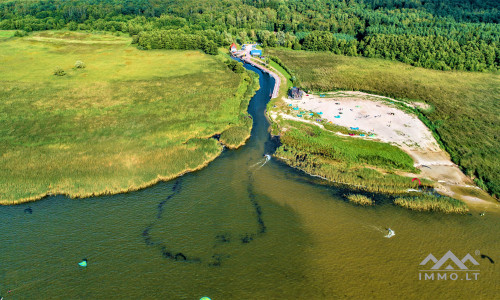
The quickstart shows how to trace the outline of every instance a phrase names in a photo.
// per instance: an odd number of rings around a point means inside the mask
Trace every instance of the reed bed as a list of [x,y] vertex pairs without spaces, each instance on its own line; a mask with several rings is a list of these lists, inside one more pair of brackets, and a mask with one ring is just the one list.
[[466,214],[469,210],[468,206],[462,201],[448,197],[431,195],[426,194],[422,195],[413,197],[400,197],[395,199],[394,202],[395,204],[408,209],[419,211],[434,211],[448,213]]
[[[129,45],[130,38],[116,44],[93,43],[107,36],[72,33],[80,41],[88,38],[92,43],[73,43],[71,34],[54,42],[49,39],[36,40],[23,38],[13,38],[1,41],[2,55],[0,69],[0,169],[0,204],[11,204],[35,200],[49,194],[65,194],[71,197],[81,197],[130,191],[200,168],[219,155],[223,146],[210,136],[223,133],[228,142],[241,143],[250,132],[251,122],[245,109],[256,88],[255,78],[247,73],[237,74],[229,70],[220,58],[206,55],[197,51],[140,51]],[[61,66],[68,74],[62,77],[51,75],[54,66]],[[85,61],[86,69],[73,69],[76,60]],[[51,32],[43,32],[43,38],[52,36]]]
[[350,194],[345,196],[349,201],[350,202],[359,205],[365,206],[369,206],[374,205],[374,201],[370,198],[366,196],[359,194]]
[[[405,193],[410,189],[414,189],[418,187],[416,183],[412,182],[412,178],[394,174],[399,171],[419,173],[419,170],[413,167],[413,161],[409,155],[392,145],[365,140],[344,138],[310,124],[295,121],[283,120],[280,125],[286,128],[281,137],[281,146],[277,149],[275,156],[280,158],[289,165],[314,175],[320,176],[334,182],[348,184],[361,190],[380,193],[397,194]],[[423,179],[421,188],[429,188],[433,186],[433,182]]]

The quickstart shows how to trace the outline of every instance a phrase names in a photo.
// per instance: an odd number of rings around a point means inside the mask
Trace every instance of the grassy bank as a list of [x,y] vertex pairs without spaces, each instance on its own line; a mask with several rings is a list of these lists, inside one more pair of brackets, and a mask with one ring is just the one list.
[[[320,176],[334,182],[348,184],[362,190],[374,192],[398,194],[407,192],[407,190],[416,188],[417,184],[410,180],[413,178],[397,175],[397,171],[408,172],[419,172],[413,166],[413,161],[410,156],[398,148],[388,144],[365,140],[342,137],[313,125],[301,122],[283,120],[279,122],[282,129],[281,141],[282,145],[277,149],[275,156],[279,157],[292,166],[311,174]],[[432,187],[432,182],[423,179],[422,187]]]
[[500,191],[500,141],[497,137],[500,130],[500,75],[491,73],[445,72],[413,67],[400,63],[383,60],[341,56],[329,53],[279,50],[268,49],[267,52],[280,58],[296,75],[304,88],[319,91],[329,91],[339,89],[360,90],[403,99],[422,100],[432,105],[434,109],[421,112],[430,121],[426,123],[439,137],[455,163],[464,168],[467,175],[476,178],[476,183],[498,198]]
[[[0,123],[0,204],[8,204],[37,199],[44,195],[61,193],[77,197],[134,190],[163,179],[168,179],[188,171],[197,169],[217,157],[223,147],[210,136],[219,133],[228,137],[226,141],[230,147],[242,144],[249,134],[251,125],[246,109],[255,87],[249,73],[237,74],[229,70],[220,58],[206,55],[196,51],[141,51],[130,45],[130,38],[101,35],[43,32],[33,36],[0,40]],[[57,66],[64,70],[65,76],[52,75]],[[84,61],[86,68],[73,68],[77,60]]]
[[448,197],[437,196],[431,195],[423,195],[416,197],[404,197],[396,198],[394,201],[395,204],[408,209],[419,211],[435,211],[447,213],[465,213],[469,211],[468,207],[464,202]]

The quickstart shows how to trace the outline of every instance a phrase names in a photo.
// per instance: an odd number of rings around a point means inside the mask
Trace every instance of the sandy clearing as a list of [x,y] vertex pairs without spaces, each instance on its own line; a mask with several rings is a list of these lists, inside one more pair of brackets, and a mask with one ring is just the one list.
[[[430,179],[436,182],[436,190],[445,195],[463,200],[473,207],[479,209],[494,208],[498,209],[500,206],[497,201],[484,192],[478,193],[470,189],[479,189],[470,178],[465,175],[450,159],[449,155],[439,147],[431,132],[416,116],[398,109],[393,103],[400,101],[385,97],[361,92],[341,91],[337,92],[325,93],[325,97],[309,94],[304,96],[302,100],[293,100],[282,98],[287,105],[292,104],[293,107],[299,107],[301,111],[311,111],[317,113],[322,112],[322,119],[340,126],[357,128],[361,131],[376,135],[362,137],[358,135],[351,138],[362,138],[375,140],[392,144],[399,147],[413,158],[415,167],[421,170],[421,174],[401,174],[404,175]],[[278,115],[284,118],[316,124],[322,127],[321,123],[281,112],[272,112],[271,117],[275,119]],[[405,105],[414,107],[418,106],[428,108],[425,103],[416,102]],[[456,186],[470,188],[456,192]]]

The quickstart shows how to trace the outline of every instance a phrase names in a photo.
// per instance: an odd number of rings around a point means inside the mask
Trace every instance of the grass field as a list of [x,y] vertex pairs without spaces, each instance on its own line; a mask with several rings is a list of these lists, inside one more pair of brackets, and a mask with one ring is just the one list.
[[438,134],[442,143],[450,154],[453,161],[463,168],[466,174],[476,178],[476,183],[498,198],[500,194],[500,140],[498,136],[500,129],[500,73],[445,72],[413,67],[401,63],[384,60],[342,56],[329,53],[277,50],[267,49],[267,53],[279,57],[296,75],[304,88],[316,91],[329,91],[339,89],[365,91],[401,99],[422,100],[433,106],[431,110],[421,112],[429,121],[428,126]]
[[[199,168],[215,158],[223,147],[210,137],[217,133],[228,136],[229,147],[242,144],[249,134],[251,123],[247,121],[247,104],[254,91],[253,78],[246,73],[239,75],[230,71],[220,58],[206,55],[197,51],[141,51],[130,45],[130,38],[102,35],[59,32],[42,32],[32,36],[0,40],[0,137],[0,204],[8,204],[37,199],[46,194],[63,193],[75,197],[132,190],[140,188],[162,179],[168,179],[187,171]],[[73,69],[76,60],[84,61],[86,69]],[[57,66],[66,72],[66,76],[56,76],[52,73]],[[0,37],[8,34],[0,31]]]

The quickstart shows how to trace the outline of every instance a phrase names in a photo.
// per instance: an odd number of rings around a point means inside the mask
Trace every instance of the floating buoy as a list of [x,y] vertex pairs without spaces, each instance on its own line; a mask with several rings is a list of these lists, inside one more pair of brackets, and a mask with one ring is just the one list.
[[201,300],[212,300],[208,297],[203,297],[201,298],[199,299]]
[[82,267],[86,267],[87,265],[87,259],[85,258],[80,262],[77,264]]

